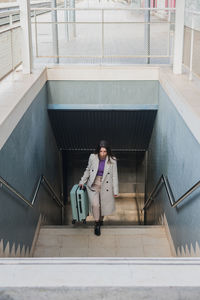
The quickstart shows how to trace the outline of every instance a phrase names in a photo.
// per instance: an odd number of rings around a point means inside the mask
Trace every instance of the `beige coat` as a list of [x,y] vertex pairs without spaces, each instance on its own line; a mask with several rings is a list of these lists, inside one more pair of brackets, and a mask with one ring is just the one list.
[[[108,157],[107,156],[105,163],[104,171],[102,179],[101,189],[100,193],[101,203],[101,215],[104,216],[109,215],[113,213],[115,209],[115,202],[114,195],[118,195],[118,181],[117,164],[116,160],[115,160],[111,158],[109,163],[108,161]],[[91,204],[95,192],[92,188],[92,184],[93,184],[98,170],[99,162],[98,155],[96,154],[91,154],[89,158],[88,165],[84,173],[84,174],[79,183],[82,184],[86,184],[87,188],[88,196]]]

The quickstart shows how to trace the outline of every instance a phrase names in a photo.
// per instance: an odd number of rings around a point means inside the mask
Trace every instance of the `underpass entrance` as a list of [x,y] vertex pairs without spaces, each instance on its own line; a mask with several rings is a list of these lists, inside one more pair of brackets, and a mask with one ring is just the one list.
[[[134,225],[143,223],[143,218],[139,213],[144,204],[145,195],[146,169],[146,153],[151,135],[157,110],[155,109],[137,109],[122,110],[116,109],[87,109],[83,110],[77,109],[49,109],[49,114],[59,149],[62,151],[63,167],[63,182],[64,196],[66,207],[66,224],[70,224],[72,219],[69,197],[70,191],[74,184],[79,182],[87,165],[89,156],[94,150],[100,140],[106,140],[110,143],[112,150],[118,161],[119,189],[120,193],[118,198],[116,198],[116,214],[105,218],[105,223],[115,225]],[[93,222],[92,218],[88,217],[88,223]]]

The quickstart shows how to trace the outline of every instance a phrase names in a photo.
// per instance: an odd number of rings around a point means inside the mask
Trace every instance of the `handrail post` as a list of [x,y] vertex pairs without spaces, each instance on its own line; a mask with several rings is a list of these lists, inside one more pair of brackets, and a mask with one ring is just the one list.
[[69,5],[68,0],[64,0],[64,6],[66,9],[64,12],[64,19],[66,23],[65,24],[65,35],[67,39],[68,42],[69,40],[69,23],[68,25],[69,19],[69,10],[66,8],[69,8]]
[[35,28],[35,43],[36,57],[38,57],[38,41],[37,26],[37,17],[36,10],[34,10],[34,14]]
[[41,183],[43,179],[43,176],[41,176],[39,180],[34,194],[32,202],[32,205],[34,205],[35,200],[37,196]]
[[192,80],[193,78],[193,72],[192,74],[193,68],[193,56],[194,40],[194,15],[192,12],[192,21],[191,36],[190,52],[190,58],[189,73],[189,80]]
[[9,17],[9,26],[11,27],[13,24],[12,12],[11,14],[10,12]]
[[59,63],[59,50],[58,39],[58,35],[57,12],[57,4],[56,0],[51,0],[52,6],[53,9],[51,14],[52,20],[52,35],[53,51],[53,56],[55,56],[55,63]]
[[165,185],[166,190],[170,203],[172,207],[175,201],[174,196],[171,189],[170,185],[167,178],[162,175],[163,176],[163,180]]
[[[147,186],[148,170],[148,149],[145,153],[145,194],[144,201],[145,199],[144,204],[145,205],[148,199],[147,198]],[[146,220],[147,222],[146,217],[146,210],[144,210],[144,225],[146,225]]]
[[104,10],[102,7],[102,60],[104,57]]
[[144,38],[145,44],[147,51],[147,64],[150,64],[150,11],[151,5],[150,0],[145,0],[145,9],[146,7],[145,14],[145,29]]

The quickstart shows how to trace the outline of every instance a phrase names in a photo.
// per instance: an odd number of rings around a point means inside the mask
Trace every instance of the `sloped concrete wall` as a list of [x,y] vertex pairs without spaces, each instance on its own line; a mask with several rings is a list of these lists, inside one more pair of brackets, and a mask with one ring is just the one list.
[[[41,174],[45,175],[59,196],[60,194],[60,175],[59,154],[49,121],[47,111],[47,99],[46,86],[44,86],[32,103],[20,121],[3,147],[0,152],[0,176],[2,177],[29,200],[32,200],[37,182]],[[0,189],[0,237],[1,251],[6,249],[6,256],[12,251],[12,256],[17,252],[19,254],[23,248],[23,253],[29,253],[40,214],[42,214],[43,218],[47,224],[60,224],[61,220],[61,209],[52,198],[47,189],[42,185],[33,208],[29,207],[9,192],[4,187]]]
[[[197,182],[200,178],[199,174],[200,164],[199,154],[200,152],[200,145],[186,124],[161,86],[159,87],[159,107],[149,148],[148,173],[148,178],[147,189],[149,195],[162,173],[167,176],[176,200]],[[176,208],[171,208],[165,189],[162,187],[159,191],[154,202],[149,209],[147,213],[147,223],[158,223],[161,217],[165,213],[170,231],[177,254],[182,256],[187,255],[199,255],[200,231],[199,232],[200,220],[199,216],[200,206],[200,189],[196,190],[191,196],[186,199]]]

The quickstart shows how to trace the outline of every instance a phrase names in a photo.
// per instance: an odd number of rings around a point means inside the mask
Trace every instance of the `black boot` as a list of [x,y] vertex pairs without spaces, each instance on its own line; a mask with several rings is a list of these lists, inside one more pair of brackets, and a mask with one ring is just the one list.
[[100,236],[101,235],[100,222],[95,222],[94,233],[95,235]]

